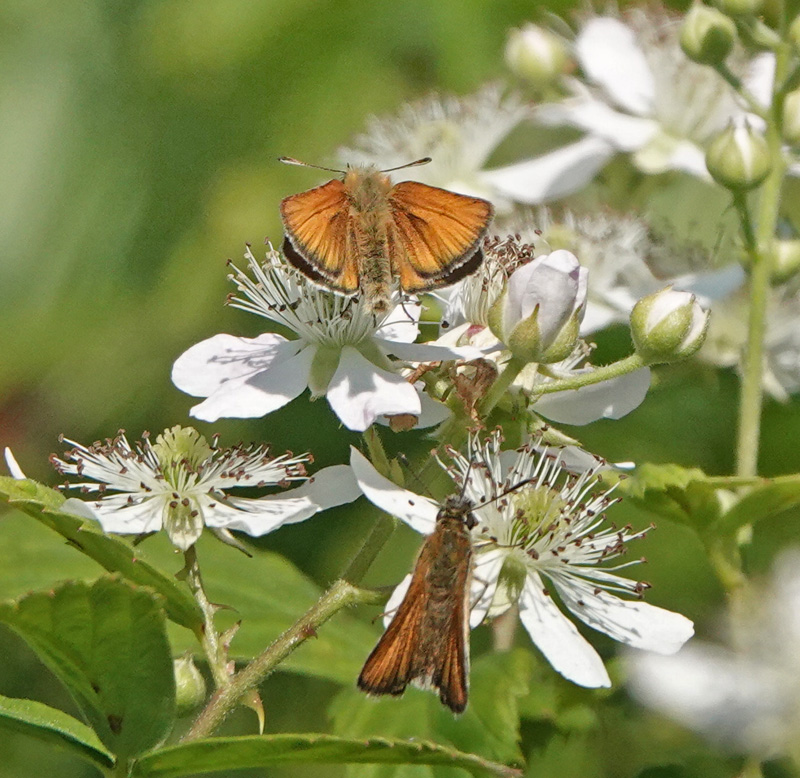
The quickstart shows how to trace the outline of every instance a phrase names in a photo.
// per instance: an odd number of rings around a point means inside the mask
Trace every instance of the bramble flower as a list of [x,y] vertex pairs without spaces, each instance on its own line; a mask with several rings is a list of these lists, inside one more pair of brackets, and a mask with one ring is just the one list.
[[530,116],[530,109],[514,95],[504,96],[500,85],[490,85],[467,97],[432,97],[404,107],[397,116],[370,119],[366,132],[356,138],[353,145],[340,150],[339,156],[345,164],[372,165],[382,169],[398,166],[426,156],[433,158],[430,164],[395,173],[430,185],[492,200],[496,208],[503,209],[503,204],[484,167],[492,152],[521,121]]
[[[636,562],[606,567],[600,565],[625,553],[628,543],[644,534],[613,527],[602,512],[615,501],[608,490],[598,492],[597,472],[605,465],[599,460],[579,472],[572,472],[552,449],[541,451],[530,445],[513,452],[501,450],[501,437],[497,432],[481,445],[472,440],[469,458],[449,450],[450,464],[440,462],[465,496],[473,502],[477,524],[471,531],[473,540],[472,627],[518,604],[522,624],[550,664],[567,679],[586,687],[610,686],[610,680],[600,657],[554,601],[547,587],[552,587],[571,616],[629,646],[666,654],[675,653],[693,633],[692,623],[683,616],[636,600],[623,599],[618,594],[640,596],[647,585],[618,575],[618,571]],[[422,534],[431,533],[439,507],[433,500],[401,488],[379,474],[364,456],[352,448],[350,462],[361,490],[373,504],[397,517]],[[395,590],[387,605],[387,614],[402,600],[410,580],[409,575]]]
[[[99,496],[90,503],[72,499],[64,503],[64,510],[95,518],[107,533],[142,534],[165,529],[173,544],[184,551],[195,542],[207,526],[228,543],[232,540],[228,530],[240,530],[252,536],[262,536],[286,524],[301,522],[321,510],[355,500],[359,494],[349,466],[335,466],[323,469],[310,478],[306,475],[305,464],[313,460],[308,454],[296,456],[289,453],[272,458],[266,446],[221,448],[211,445],[195,429],[176,426],[163,432],[152,443],[146,434],[133,447],[122,432],[112,440],[87,446],[65,439],[73,448],[60,458],[53,455],[50,460],[59,473],[80,478],[63,486]],[[303,485],[289,491],[255,498],[231,496],[228,492],[231,488],[284,486],[303,480]]]
[[[708,180],[703,151],[711,138],[724,128],[730,119],[747,115],[738,103],[735,93],[712,68],[690,61],[681,50],[678,38],[679,27],[664,11],[632,9],[621,19],[608,16],[592,16],[583,23],[574,42],[574,53],[584,78],[569,78],[564,82],[572,96],[560,102],[541,105],[533,116],[542,125],[575,127],[585,133],[581,139],[535,158],[492,171],[491,183],[506,195],[520,202],[533,204],[564,197],[584,187],[616,152],[627,153],[638,168],[649,175],[676,169]],[[758,57],[737,70],[745,82],[756,79],[754,73],[763,69]]]
[[211,422],[223,417],[247,418],[260,417],[277,410],[309,388],[313,399],[324,395],[343,424],[351,430],[363,431],[382,415],[421,415],[421,402],[416,388],[402,375],[395,359],[419,362],[474,358],[480,355],[476,349],[413,343],[418,333],[419,303],[407,300],[379,320],[358,299],[342,297],[319,288],[281,261],[279,254],[270,248],[264,265],[257,262],[248,248],[246,256],[253,279],[234,266],[232,278],[242,296],[230,299],[232,305],[286,327],[297,335],[293,340],[269,331],[251,339],[221,333],[192,346],[175,361],[172,373],[173,384],[190,395],[208,398],[190,410],[193,417]]
[[752,754],[762,760],[785,754],[798,755],[797,747],[800,728],[800,553],[796,549],[782,553],[776,562],[770,587],[752,600],[746,621],[738,625],[728,646],[693,641],[673,657],[637,655],[628,657],[631,692],[643,703],[734,751]]

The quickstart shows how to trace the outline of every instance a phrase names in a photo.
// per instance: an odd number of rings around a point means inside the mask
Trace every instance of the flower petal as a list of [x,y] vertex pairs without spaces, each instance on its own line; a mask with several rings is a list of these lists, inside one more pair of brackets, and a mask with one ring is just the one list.
[[268,368],[274,361],[292,356],[302,347],[302,341],[288,341],[282,336],[272,333],[265,333],[255,338],[246,338],[223,334],[216,335],[192,346],[175,361],[172,371],[172,380],[176,387],[193,396],[207,397],[229,381],[254,375]]
[[614,153],[614,148],[607,141],[590,135],[576,142],[530,160],[485,172],[481,175],[501,193],[523,204],[535,204],[564,197],[577,191],[590,182]]
[[552,421],[576,425],[584,425],[602,418],[618,419],[628,414],[641,404],[650,386],[650,368],[642,368],[631,373],[596,384],[585,386],[577,390],[554,393],[544,395],[536,401],[535,410]]
[[430,499],[401,488],[380,474],[369,461],[355,448],[351,447],[350,464],[361,491],[377,507],[402,520],[418,532],[428,535],[433,531],[440,505]]
[[662,654],[675,654],[694,633],[693,622],[680,614],[639,601],[625,600],[603,591],[595,592],[593,586],[581,580],[576,588],[572,577],[558,576],[551,579],[566,607],[578,618],[589,626],[608,635],[612,638],[633,647]]
[[309,373],[315,349],[310,346],[287,358],[291,352],[285,349],[280,360],[276,359],[265,369],[231,379],[221,385],[203,402],[193,407],[190,412],[193,417],[206,421],[215,421],[220,418],[254,418],[263,416],[282,407],[303,392],[308,384]]
[[421,313],[421,306],[417,301],[413,300],[404,300],[402,304],[396,306],[385,318],[376,331],[376,337],[394,343],[411,343],[415,341],[419,333],[419,328],[418,324]]
[[408,414],[419,415],[421,408],[420,400],[415,388],[400,375],[380,369],[370,362],[356,349],[345,345],[342,349],[339,365],[329,385],[326,396],[333,410],[348,429],[362,431],[366,429],[382,414]]
[[17,480],[24,480],[27,478],[17,461],[9,447],[5,447],[4,454],[7,467],[11,476]]
[[395,588],[385,606],[383,616],[384,627],[387,628],[393,619],[396,612],[403,600],[409,588],[412,578],[412,574],[408,573],[403,579]]
[[652,71],[644,54],[637,42],[634,31],[619,20],[608,17],[593,17],[583,25],[575,42],[576,55],[585,74],[595,83],[601,86],[618,105],[635,114],[647,115],[652,114],[655,94],[655,85]]
[[483,356],[482,350],[472,346],[449,346],[427,342],[423,343],[392,343],[376,338],[376,342],[380,344],[384,350],[401,359],[411,362],[431,362],[453,360],[463,360],[467,361],[479,358]]
[[600,656],[578,631],[574,625],[557,607],[550,596],[544,594],[542,581],[537,573],[529,573],[520,598],[520,618],[532,640],[555,670],[569,680],[579,685],[590,688],[609,687],[611,682]]
[[[163,504],[160,500],[151,499],[140,502],[127,503],[127,494],[105,497],[101,502],[87,503],[104,532],[118,534],[140,534],[154,532],[162,528]],[[82,511],[80,515],[86,515]]]
[[483,553],[476,554],[473,559],[471,590],[470,628],[475,628],[484,620],[494,597],[497,588],[500,572],[507,555],[507,549],[493,548]]

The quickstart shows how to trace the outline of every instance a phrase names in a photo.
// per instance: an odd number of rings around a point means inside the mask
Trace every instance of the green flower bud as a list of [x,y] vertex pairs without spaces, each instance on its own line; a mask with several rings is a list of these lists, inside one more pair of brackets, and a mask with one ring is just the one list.
[[197,708],[203,703],[206,693],[206,686],[204,678],[194,663],[189,653],[173,661],[176,690],[176,711],[178,715],[187,715]]
[[713,65],[722,63],[730,53],[736,38],[736,27],[731,19],[716,9],[701,5],[694,5],[686,14],[680,30],[680,44],[687,57],[700,64]]
[[782,135],[786,142],[791,145],[800,145],[800,89],[796,89],[786,94],[784,100],[782,114]]
[[672,362],[691,356],[699,349],[705,339],[709,314],[701,308],[693,294],[667,288],[640,299],[634,307],[630,317],[631,333],[637,353],[649,364]]
[[788,29],[788,38],[795,50],[795,53],[800,53],[800,15],[798,15],[792,21]]
[[518,29],[512,29],[508,37],[505,50],[505,61],[511,71],[517,76],[537,86],[548,85],[565,71],[567,60],[567,53],[564,45],[558,37],[546,29],[533,24],[526,24]]
[[774,241],[772,251],[772,275],[771,280],[773,284],[778,285],[782,284],[797,274],[800,269],[800,239],[779,239]]
[[706,164],[710,174],[720,185],[733,190],[747,190],[758,186],[770,172],[771,162],[769,149],[764,136],[753,130],[747,122],[736,125],[732,122],[711,143],[706,154]]
[[765,0],[715,0],[714,4],[724,14],[735,17],[740,16],[753,16],[760,13]]

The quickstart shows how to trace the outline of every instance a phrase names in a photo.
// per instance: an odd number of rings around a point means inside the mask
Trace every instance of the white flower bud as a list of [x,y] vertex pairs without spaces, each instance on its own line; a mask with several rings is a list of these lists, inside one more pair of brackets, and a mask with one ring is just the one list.
[[631,333],[637,353],[649,364],[677,361],[690,356],[698,350],[704,341],[708,324],[709,313],[701,308],[692,293],[666,288],[640,299],[634,307],[630,317]]
[[516,270],[509,279],[506,288],[490,309],[488,318],[491,330],[509,349],[515,357],[525,362],[550,363],[560,361],[571,353],[577,339],[586,304],[588,270],[580,266],[576,257],[568,251],[559,250],[537,258]]
[[689,9],[683,21],[680,31],[680,41],[681,47],[688,58],[701,64],[712,65],[722,63],[730,53],[736,38],[736,27],[732,20],[716,9],[698,4]]
[[753,130],[747,121],[737,123],[731,122],[711,143],[706,154],[706,164],[709,172],[716,182],[733,190],[746,190],[758,186],[771,171],[771,158],[767,143],[763,135]]
[[772,275],[771,280],[773,284],[779,285],[784,283],[798,273],[800,269],[800,239],[779,239],[774,241],[773,247],[772,266]]
[[505,61],[511,71],[517,76],[537,86],[545,85],[551,82],[564,72],[567,61],[567,53],[564,45],[558,37],[544,28],[529,23],[518,29],[512,29],[509,34],[505,50]]
[[197,708],[203,703],[206,693],[206,686],[204,678],[194,663],[190,653],[174,660],[173,665],[176,690],[176,710],[179,715],[187,715]]
[[782,134],[785,141],[792,146],[800,145],[800,89],[796,89],[786,94],[784,100],[782,112]]

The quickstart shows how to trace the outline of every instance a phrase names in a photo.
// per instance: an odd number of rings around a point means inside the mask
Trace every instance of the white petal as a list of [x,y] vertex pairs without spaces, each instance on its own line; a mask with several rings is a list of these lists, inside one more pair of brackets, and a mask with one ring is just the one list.
[[375,333],[382,339],[393,342],[406,343],[411,343],[415,341],[419,333],[418,323],[421,312],[421,305],[413,300],[405,300],[401,305],[397,305],[385,318]]
[[642,368],[631,373],[596,384],[589,385],[577,390],[572,390],[543,395],[535,404],[536,412],[555,422],[577,425],[584,425],[602,418],[618,419],[628,414],[641,404],[650,386],[650,368]]
[[[711,180],[705,161],[705,151],[699,146],[686,139],[681,139],[674,147],[665,161],[664,169],[682,171],[705,180]],[[644,172],[656,173],[664,170],[645,170]]]
[[481,173],[483,177],[500,192],[523,204],[535,204],[564,197],[577,191],[591,181],[597,173],[614,153],[614,148],[606,141],[590,135],[576,142],[533,159]]
[[473,563],[471,589],[471,601],[470,624],[471,628],[478,626],[485,618],[493,599],[497,588],[499,575],[507,555],[507,550],[498,548],[493,548],[483,553],[474,554]]
[[[111,499],[107,498],[100,502],[90,504],[104,531],[108,533],[125,534],[139,534],[157,531],[162,528],[163,504],[160,500],[146,500],[140,503],[124,504],[119,507],[115,507]],[[126,499],[126,495],[114,495]]]
[[723,299],[739,289],[743,284],[747,276],[742,266],[738,263],[732,263],[721,268],[702,273],[687,274],[673,279],[670,283],[674,288],[689,291],[696,295],[699,303],[705,307],[709,307],[712,302]]
[[776,58],[774,52],[763,52],[752,59],[748,65],[748,70],[743,80],[746,87],[762,107],[767,108],[771,103],[775,77]]
[[623,600],[604,591],[593,593],[591,584],[583,583],[577,590],[566,576],[551,579],[564,603],[571,612],[589,626],[608,635],[612,638],[633,647],[666,655],[676,653],[694,633],[693,622],[680,614],[639,601]]
[[550,596],[544,594],[542,581],[537,574],[529,573],[520,600],[520,618],[532,640],[555,670],[569,680],[579,685],[590,688],[609,687],[611,683],[600,656],[557,607]]
[[[453,414],[451,410],[445,403],[432,398],[422,390],[424,385],[420,381],[416,386],[420,393],[421,410],[413,429],[423,429],[439,425]],[[385,426],[391,425],[391,417],[384,415],[377,418],[375,423]]]
[[350,463],[361,491],[377,507],[402,520],[418,532],[428,535],[433,531],[440,505],[430,499],[401,488],[380,474],[366,458],[356,449],[351,447]]
[[193,396],[208,397],[221,386],[233,379],[251,376],[266,369],[276,360],[293,356],[302,346],[302,341],[288,341],[282,336],[272,333],[266,333],[254,338],[246,338],[223,334],[216,335],[192,346],[175,361],[172,371],[172,381],[179,389]]
[[483,351],[473,346],[448,346],[431,343],[397,343],[381,342],[381,339],[374,339],[389,353],[401,359],[411,362],[429,362],[453,360],[462,360],[467,361],[483,357]]
[[408,414],[419,415],[421,409],[420,400],[415,388],[400,375],[380,369],[370,362],[356,349],[346,345],[342,350],[338,367],[329,385],[326,395],[333,410],[348,429],[359,431],[366,430],[381,414]]
[[59,507],[59,511],[77,516],[85,519],[89,519],[100,522],[100,516],[93,508],[91,503],[75,498],[69,498]]
[[644,53],[637,43],[634,31],[617,19],[606,17],[595,17],[586,22],[581,29],[575,44],[576,54],[584,72],[595,83],[601,86],[618,105],[635,114],[648,115],[652,113],[655,90],[653,75]]
[[360,497],[362,493],[356,480],[352,468],[346,465],[334,465],[322,469],[313,474],[307,481],[295,489],[282,493],[286,496],[306,496],[317,506],[317,510],[322,510],[351,502]]
[[395,588],[386,604],[383,615],[383,619],[384,627],[388,627],[405,596],[411,583],[412,575],[409,573]]
[[309,346],[288,359],[275,360],[266,369],[232,379],[222,384],[203,402],[193,407],[190,412],[193,417],[206,421],[215,421],[220,418],[256,418],[265,415],[282,407],[303,392],[308,384],[309,372],[315,349]]
[[9,447],[5,447],[4,452],[5,459],[10,475],[17,480],[24,480],[27,478],[18,463]]

